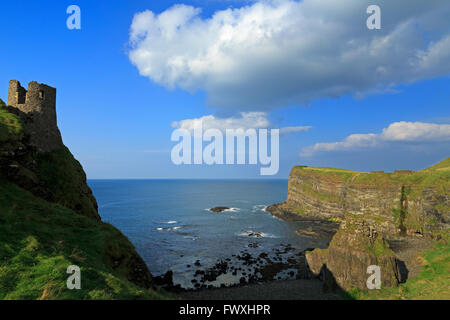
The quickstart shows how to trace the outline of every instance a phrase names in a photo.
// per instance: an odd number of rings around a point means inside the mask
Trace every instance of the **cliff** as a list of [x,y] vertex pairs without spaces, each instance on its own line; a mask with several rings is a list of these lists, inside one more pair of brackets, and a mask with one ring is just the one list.
[[317,219],[343,219],[346,214],[363,217],[377,226],[380,231],[394,234],[400,231],[410,234],[423,234],[430,235],[435,231],[447,229],[450,223],[450,157],[440,163],[427,169],[416,172],[402,171],[391,173],[378,172],[368,173],[339,169],[297,166],[293,168],[290,175],[287,202],[270,207],[271,213],[282,216],[293,214],[301,217]]
[[[36,195],[49,201],[57,203],[85,216],[101,221],[97,211],[97,203],[86,181],[86,176],[81,165],[64,145],[57,125],[56,110],[56,89],[31,81],[28,91],[21,87],[19,81],[11,80],[9,90],[9,106],[3,106],[0,111],[0,172],[1,176]],[[43,100],[37,97],[42,88]],[[14,90],[19,90],[16,95]]]
[[[450,157],[443,161],[429,168],[416,172],[403,170],[392,173],[377,172],[367,173],[340,169],[299,166],[292,169],[289,180],[288,196],[286,202],[271,206],[266,210],[283,219],[310,219],[326,221],[330,220],[339,222],[340,226],[330,243],[328,249],[316,249],[306,253],[306,260],[313,275],[324,278],[327,287],[332,289],[353,290],[367,290],[367,268],[372,265],[380,266],[382,287],[394,287],[405,281],[410,272],[408,262],[401,260],[402,256],[393,251],[390,243],[397,241],[408,244],[413,239],[420,241],[432,241],[427,239],[447,239],[450,220]],[[407,258],[414,260],[416,256]]]
[[370,266],[379,266],[381,273],[381,286],[386,287],[397,286],[402,280],[401,272],[397,258],[386,241],[374,228],[363,221],[345,220],[341,225],[339,229],[332,239],[327,249],[316,249],[306,253],[306,260],[311,271],[316,276],[323,276],[326,286],[334,291],[339,288],[345,290],[360,289],[364,290],[367,289],[367,280],[369,276],[366,269]]
[[[19,99],[21,103],[8,106],[0,102],[0,191],[2,195],[0,202],[0,299],[118,299],[161,298],[166,297],[153,285],[151,273],[128,239],[116,228],[102,221],[97,210],[97,203],[86,181],[86,176],[81,165],[63,144],[56,121],[56,107],[53,103],[56,92],[53,88],[34,82],[30,83],[28,92],[16,82],[11,83],[20,91],[16,94],[10,83],[10,100]],[[81,267],[82,290],[68,290],[66,286],[67,275],[66,270],[71,264]],[[39,100],[37,104],[33,102],[37,91]],[[20,95],[26,95],[26,100]]]

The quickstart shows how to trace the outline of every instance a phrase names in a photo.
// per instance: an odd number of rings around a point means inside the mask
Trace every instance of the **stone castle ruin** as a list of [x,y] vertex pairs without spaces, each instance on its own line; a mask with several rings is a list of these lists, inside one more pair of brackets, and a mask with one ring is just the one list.
[[47,152],[64,147],[60,132],[57,126],[56,103],[56,89],[52,87],[32,81],[28,85],[28,90],[24,89],[18,80],[14,80],[9,81],[8,104],[11,110],[20,116],[24,122],[30,135],[31,143],[34,146],[41,152]]

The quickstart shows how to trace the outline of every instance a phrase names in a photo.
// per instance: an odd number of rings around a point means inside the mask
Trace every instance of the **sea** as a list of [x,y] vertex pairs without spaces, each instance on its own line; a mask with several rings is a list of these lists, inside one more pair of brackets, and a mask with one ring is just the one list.
[[[288,189],[288,180],[88,180],[99,205],[99,212],[103,221],[110,223],[119,229],[128,237],[144,260],[154,276],[165,274],[170,269],[173,273],[174,283],[188,288],[196,266],[211,267],[219,261],[237,255],[244,250],[255,256],[264,252],[269,252],[281,246],[289,245],[298,250],[320,246],[310,238],[297,235],[298,223],[281,221],[266,212],[266,206],[285,201]],[[225,206],[231,208],[218,214],[209,210],[218,206]]]

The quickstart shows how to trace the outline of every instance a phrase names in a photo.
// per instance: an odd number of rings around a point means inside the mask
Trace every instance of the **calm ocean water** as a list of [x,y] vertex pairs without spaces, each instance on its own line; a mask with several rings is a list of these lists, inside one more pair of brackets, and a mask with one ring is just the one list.
[[[294,232],[299,229],[296,223],[279,221],[263,210],[265,207],[285,200],[287,194],[288,180],[283,180],[88,180],[98,201],[100,214],[103,220],[119,228],[132,242],[154,275],[160,275],[171,269],[174,273],[174,278],[179,284],[189,280],[189,270],[186,265],[193,265],[197,259],[201,261],[202,266],[212,266],[220,259],[225,259],[256,243],[259,247],[252,249],[255,254],[268,251],[281,244],[290,244],[294,247],[302,250],[312,246],[311,239],[300,237]],[[208,209],[217,206],[226,206],[234,209],[220,213],[211,213]],[[253,232],[260,232],[262,237],[256,238],[248,236]]]

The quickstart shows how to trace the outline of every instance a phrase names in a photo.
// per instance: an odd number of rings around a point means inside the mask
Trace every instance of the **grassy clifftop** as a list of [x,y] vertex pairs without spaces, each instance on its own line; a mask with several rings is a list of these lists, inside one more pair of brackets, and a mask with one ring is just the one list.
[[[13,108],[0,105],[0,195],[0,278],[0,299],[164,299],[168,296],[153,286],[151,274],[131,243],[121,232],[111,225],[102,222],[98,214],[96,201],[86,182],[86,176],[81,165],[65,147],[49,152],[38,152],[30,142],[30,134],[27,130],[26,123],[31,120]],[[65,282],[69,276],[66,272],[70,265],[78,265],[81,270],[81,290],[68,290]]]
[[293,168],[291,175],[302,174],[307,174],[319,176],[319,177],[331,179],[337,182],[343,182],[347,183],[373,185],[380,186],[409,184],[419,186],[434,186],[443,183],[449,186],[450,180],[450,157],[428,168],[415,172],[395,172],[391,173],[385,172],[361,172],[343,169],[319,167],[315,167],[297,166]]

